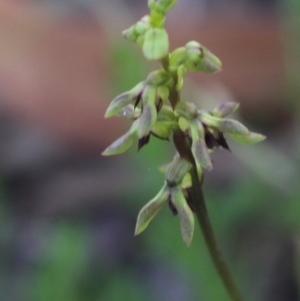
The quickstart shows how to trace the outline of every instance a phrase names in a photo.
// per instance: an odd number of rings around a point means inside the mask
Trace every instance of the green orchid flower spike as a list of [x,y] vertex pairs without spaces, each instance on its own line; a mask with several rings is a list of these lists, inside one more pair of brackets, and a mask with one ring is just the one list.
[[211,74],[221,71],[222,65],[220,59],[200,43],[195,41],[191,41],[169,53],[169,39],[165,26],[166,14],[176,5],[177,0],[149,0],[148,5],[150,12],[135,24],[123,31],[123,36],[128,40],[135,43],[140,47],[146,59],[160,61],[161,68],[150,73],[145,80],[115,98],[108,107],[105,117],[109,118],[114,116],[123,117],[133,122],[128,131],[104,150],[103,155],[107,156],[121,154],[137,143],[138,150],[148,144],[151,136],[168,141],[172,136],[176,150],[176,154],[170,164],[163,168],[165,175],[165,180],[161,189],[139,212],[136,225],[135,235],[141,234],[164,205],[168,205],[174,215],[178,216],[182,238],[187,246],[191,245],[196,217],[202,229],[210,254],[227,290],[233,301],[243,301],[218,248],[208,216],[202,191],[203,173],[213,170],[213,163],[211,159],[211,153],[219,148],[230,150],[226,139],[229,138],[241,144],[254,144],[264,140],[265,136],[252,132],[240,122],[226,117],[238,109],[239,104],[232,102],[221,103],[210,112],[198,107],[190,101],[181,99],[181,92],[187,72],[199,72]]

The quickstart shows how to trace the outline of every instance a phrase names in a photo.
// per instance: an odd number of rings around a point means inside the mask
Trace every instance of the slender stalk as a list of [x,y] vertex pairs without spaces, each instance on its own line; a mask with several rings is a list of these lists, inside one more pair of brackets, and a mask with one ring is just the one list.
[[243,301],[238,289],[223,258],[220,250],[217,244],[211,224],[209,218],[201,186],[201,179],[199,179],[194,159],[191,152],[189,142],[184,133],[183,134],[180,130],[175,132],[173,137],[176,148],[179,153],[181,157],[185,158],[193,163],[193,168],[191,172],[193,185],[191,188],[191,199],[195,213],[201,229],[203,233],[205,241],[214,264],[223,283],[228,293],[233,301]]
[[[194,165],[191,172],[192,178],[191,197],[191,201],[193,205],[197,219],[204,236],[205,241],[214,264],[221,279],[228,293],[233,301],[243,301],[242,297],[237,287],[223,258],[220,250],[217,244],[213,230],[210,221],[207,210],[201,185],[203,179],[199,179],[195,161],[191,151],[191,147],[190,142],[187,137],[180,129],[174,131],[173,139],[177,150],[181,157],[186,159]],[[170,94],[170,102],[173,108],[173,110],[180,99],[180,93],[175,89],[173,89]],[[163,67],[167,72],[169,64],[168,58],[164,58],[161,62]],[[173,76],[175,83],[177,82],[177,76]]]
[[201,186],[199,182],[197,174],[195,167],[192,175],[193,183],[199,183],[192,186],[192,199],[195,210],[196,215],[204,236],[206,244],[209,250],[212,259],[221,279],[229,294],[234,301],[243,301],[242,297],[234,281],[226,264],[218,247],[214,234],[210,221],[206,206],[204,197]]

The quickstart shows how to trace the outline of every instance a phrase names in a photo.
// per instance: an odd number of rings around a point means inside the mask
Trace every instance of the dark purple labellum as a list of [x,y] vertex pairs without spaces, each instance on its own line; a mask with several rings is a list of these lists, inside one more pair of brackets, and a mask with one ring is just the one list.
[[218,145],[219,145],[225,149],[228,149],[226,150],[230,151],[230,149],[227,143],[223,134],[224,133],[219,133],[218,132],[219,136],[217,140]]
[[184,193],[187,203],[192,211],[195,212],[196,212],[195,206],[192,199],[190,189],[185,189]]
[[143,92],[139,93],[137,97],[134,105],[134,109],[137,107],[140,102],[142,94],[142,93]]
[[162,106],[162,100],[163,99],[159,98],[158,103],[156,105],[157,112],[159,112],[161,110]]
[[168,202],[168,204],[170,209],[173,215],[175,216],[179,213],[178,212],[176,208],[171,201],[170,199]]
[[143,136],[140,140],[139,138],[138,145],[138,151],[144,146],[148,144],[150,139],[150,134],[145,136]]
[[208,149],[212,149],[217,146],[217,142],[213,134],[206,130],[205,131],[205,142]]

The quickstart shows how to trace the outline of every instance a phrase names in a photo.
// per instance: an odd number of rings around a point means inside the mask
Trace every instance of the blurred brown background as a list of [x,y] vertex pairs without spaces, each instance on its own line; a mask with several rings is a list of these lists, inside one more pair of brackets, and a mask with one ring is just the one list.
[[[101,151],[128,128],[128,124],[117,118],[105,120],[103,116],[109,101],[147,76],[147,72],[157,67],[156,63],[145,62],[138,48],[122,39],[121,32],[147,13],[147,1],[62,0],[34,1],[0,0],[0,158],[1,184],[0,217],[0,300],[57,300],[103,300],[108,301],[133,300],[229,300],[211,263],[199,230],[195,235],[193,245],[187,250],[181,243],[177,221],[166,208],[141,237],[133,238],[134,222],[139,209],[159,188],[163,180],[156,168],[174,156],[172,146],[155,140],[138,154],[135,149],[117,158],[101,158]],[[261,145],[248,148],[234,146],[231,141],[232,153],[217,151],[214,157],[214,170],[206,175],[205,192],[217,237],[246,300],[299,301],[298,259],[299,221],[299,172],[300,26],[300,5],[297,1],[253,0],[178,0],[178,4],[166,19],[172,50],[193,39],[200,42],[223,60],[223,72],[213,75],[191,74],[187,82],[184,96],[209,109],[219,102],[233,100],[241,104],[239,118],[252,129],[267,134],[268,140]]]

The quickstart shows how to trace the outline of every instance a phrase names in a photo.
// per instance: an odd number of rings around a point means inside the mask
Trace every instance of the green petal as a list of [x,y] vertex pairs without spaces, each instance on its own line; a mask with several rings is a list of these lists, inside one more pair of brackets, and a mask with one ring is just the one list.
[[142,97],[143,105],[143,109],[141,114],[139,118],[138,119],[138,137],[141,138],[146,135],[150,133],[152,127],[156,121],[157,117],[157,112],[155,102],[156,104],[156,88],[152,86],[147,86],[144,91]]
[[184,78],[186,74],[187,70],[185,66],[183,65],[182,65],[178,67],[177,72],[177,77],[178,77],[177,81],[176,90],[179,91],[181,90],[184,82]]
[[192,140],[192,147],[191,149],[194,157],[196,161],[201,167],[205,169],[210,170],[212,169],[212,164],[208,150],[205,142],[204,135],[204,131],[202,126],[200,122],[196,121],[192,123],[191,123],[190,127]]
[[184,177],[182,181],[180,186],[181,186],[182,189],[186,189],[191,187],[192,185],[192,178],[190,173],[187,173]]
[[169,70],[173,73],[179,73],[179,68],[181,69],[180,72],[182,75],[184,70],[186,71],[185,68],[182,67],[186,60],[187,59],[186,54],[186,49],[185,47],[181,47],[176,49],[170,54],[169,61]]
[[108,156],[120,154],[126,151],[133,143],[136,139],[137,138],[136,127],[136,123],[135,121],[129,131],[114,142],[103,151],[102,155],[104,156]]
[[177,187],[173,187],[171,191],[171,199],[172,203],[175,207],[177,210],[180,222],[181,233],[183,240],[187,246],[189,246],[192,240],[194,231],[194,217],[193,213],[188,205],[184,195],[181,188]]
[[157,28],[152,28],[147,30],[145,34],[143,48],[143,52],[146,58],[150,60],[159,60],[167,56],[168,54],[169,48],[169,44],[168,35],[165,29]]
[[181,130],[181,131],[185,132],[189,129],[190,125],[190,121],[189,121],[183,117],[179,117],[178,121],[178,125]]
[[162,101],[164,105],[167,101],[169,97],[169,88],[165,86],[161,86],[157,87],[157,95]]
[[168,200],[169,190],[165,184],[163,187],[153,199],[144,206],[141,210],[138,215],[135,231],[135,235],[137,235],[144,231],[147,227],[150,222],[162,207],[166,204]]

